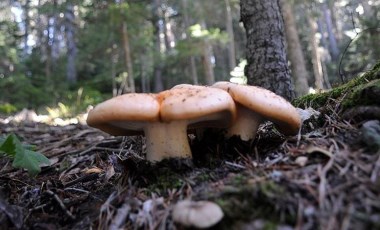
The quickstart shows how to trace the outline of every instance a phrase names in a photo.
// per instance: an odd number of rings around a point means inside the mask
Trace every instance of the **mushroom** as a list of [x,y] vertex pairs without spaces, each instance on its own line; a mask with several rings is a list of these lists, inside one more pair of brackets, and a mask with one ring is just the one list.
[[298,133],[301,125],[301,120],[296,108],[292,106],[289,102],[282,97],[266,89],[254,86],[244,85],[239,85],[234,83],[221,81],[216,83],[211,87],[222,89],[228,92],[232,97],[236,103],[237,114],[237,118],[233,125],[229,127],[226,134],[228,138],[235,136],[240,136],[240,139],[244,141],[248,141],[255,138],[258,128],[261,122],[266,119],[272,121],[280,132],[286,135],[294,135]]
[[113,135],[136,135],[144,133],[146,138],[147,160],[152,161],[160,161],[165,158],[177,157],[182,158],[191,158],[192,155],[188,141],[187,128],[190,125],[196,127],[213,127],[217,125],[224,127],[228,126],[232,122],[235,117],[235,105],[230,95],[224,91],[219,89],[207,87],[202,87],[198,88],[188,88],[167,90],[157,94],[134,93],[121,95],[101,103],[88,113],[87,124],[93,127],[98,128]]
[[222,209],[216,204],[212,202],[208,201],[196,201],[185,200],[177,202],[174,207],[172,216],[174,221],[181,224],[186,227],[207,228],[211,227],[217,223],[222,219],[224,215]]

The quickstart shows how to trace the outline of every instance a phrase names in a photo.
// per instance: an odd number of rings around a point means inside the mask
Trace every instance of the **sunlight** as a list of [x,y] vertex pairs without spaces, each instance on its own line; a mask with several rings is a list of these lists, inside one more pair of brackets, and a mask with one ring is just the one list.
[[230,78],[230,82],[240,84],[246,85],[247,83],[247,78],[246,78],[244,73],[244,69],[247,64],[247,60],[244,59],[230,72],[230,74],[232,77]]

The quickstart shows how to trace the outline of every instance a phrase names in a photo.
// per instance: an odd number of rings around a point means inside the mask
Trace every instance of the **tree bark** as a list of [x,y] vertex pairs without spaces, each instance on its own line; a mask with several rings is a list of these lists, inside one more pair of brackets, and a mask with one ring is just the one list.
[[23,54],[24,58],[27,57],[28,53],[28,47],[29,49],[28,43],[29,31],[30,19],[29,14],[30,4],[30,0],[26,0],[24,7],[24,41]]
[[77,81],[77,76],[75,62],[77,54],[77,48],[75,40],[75,21],[74,8],[72,4],[68,4],[66,10],[65,19],[66,17],[66,28],[67,50],[67,65],[66,72],[67,80],[69,84],[75,84]]
[[305,59],[302,50],[298,33],[293,15],[292,7],[287,0],[280,0],[281,5],[284,19],[287,45],[287,51],[290,62],[290,65],[295,86],[295,89],[297,96],[301,96],[307,94],[309,88],[308,81],[309,75],[307,71],[306,66]]
[[236,67],[236,63],[235,44],[234,37],[233,24],[232,15],[231,13],[230,0],[225,0],[226,12],[226,28],[228,35],[229,40],[228,45],[228,53],[229,67],[229,71],[231,71]]
[[247,65],[245,68],[245,74],[248,79],[248,84],[260,86],[276,93],[290,100],[295,96],[292,82],[286,56],[284,34],[284,25],[279,6],[278,0],[269,1],[265,0],[241,0],[241,21],[243,22],[247,36]]
[[321,58],[318,49],[318,43],[315,36],[317,31],[317,25],[315,21],[310,14],[307,15],[308,19],[308,22],[310,29],[309,45],[310,45],[312,55],[312,61],[314,76],[315,82],[315,86],[317,90],[322,90],[323,88],[323,74],[322,69]]
[[211,85],[215,83],[215,79],[213,63],[211,62],[212,54],[212,45],[211,47],[209,40],[208,42],[207,39],[204,41],[203,42],[203,55],[202,57],[203,65],[205,73],[205,81],[206,85]]
[[324,18],[325,19],[326,27],[328,35],[329,45],[329,52],[331,57],[333,61],[336,61],[338,59],[339,55],[339,50],[336,39],[333,29],[333,25],[330,10],[326,2],[325,1],[322,5],[322,9]]
[[[215,83],[215,79],[214,68],[212,61],[211,61],[213,57],[213,51],[212,46],[210,42],[206,36],[205,38],[203,38],[201,42],[202,44],[202,52],[203,50],[202,59],[203,65],[205,73],[205,84],[207,85],[211,85]],[[203,21],[201,22],[202,30],[207,30],[207,26],[205,21]]]
[[[190,22],[188,14],[188,0],[183,0],[182,3],[184,19],[184,23],[186,32],[186,36],[189,40],[190,36],[189,31]],[[199,84],[195,58],[192,54],[189,58],[190,64],[190,71],[193,84],[195,85]]]
[[[123,45],[125,62],[128,74],[126,79],[123,79],[123,84],[124,88],[123,89],[123,93],[130,92],[135,92],[135,84],[133,71],[133,67],[130,48],[129,37],[128,33],[127,24],[124,18],[121,27]],[[128,84],[125,83],[128,79]]]
[[161,33],[160,22],[160,14],[161,0],[153,0],[153,6],[154,4],[152,15],[153,13],[152,25],[153,23],[154,30],[154,34],[155,40],[154,38],[155,53],[156,53],[154,61],[154,92],[159,92],[163,90],[164,88],[163,80],[162,75],[162,71],[163,67],[161,61],[162,57],[160,33]]

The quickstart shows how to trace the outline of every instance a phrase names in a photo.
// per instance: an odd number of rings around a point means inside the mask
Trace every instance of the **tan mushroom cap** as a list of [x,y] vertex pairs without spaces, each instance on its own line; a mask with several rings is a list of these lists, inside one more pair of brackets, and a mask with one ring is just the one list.
[[189,121],[189,125],[194,126],[205,126],[209,127],[218,126],[228,126],[234,119],[236,115],[235,103],[229,94],[223,90],[204,86],[178,85],[169,90],[159,93],[158,97],[160,101],[161,108],[160,113],[160,117],[163,122],[182,119]]
[[227,91],[233,98],[236,102],[245,107],[253,111],[259,115],[273,122],[276,126],[283,134],[288,135],[293,135],[297,134],[300,128],[301,124],[301,120],[296,108],[292,105],[286,100],[280,96],[266,89],[260,87],[245,85],[239,85],[234,83],[228,82],[216,82],[213,86]]
[[[87,122],[88,125],[99,129],[115,136],[124,135],[131,135],[143,133],[144,122],[153,122],[159,120],[159,115],[160,107],[155,94],[131,93],[118,96],[110,99],[99,104],[88,113]],[[128,123],[124,122],[126,121],[131,121]]]

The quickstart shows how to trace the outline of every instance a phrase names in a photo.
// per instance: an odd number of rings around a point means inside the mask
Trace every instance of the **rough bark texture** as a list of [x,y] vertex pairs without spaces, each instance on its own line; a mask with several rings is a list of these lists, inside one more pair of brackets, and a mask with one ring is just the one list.
[[286,36],[287,46],[287,51],[288,55],[291,65],[290,65],[295,86],[295,89],[297,96],[301,96],[307,94],[309,88],[308,81],[309,75],[307,71],[306,66],[305,59],[302,50],[294,18],[292,9],[290,3],[286,0],[280,0],[280,2],[284,19]]
[[247,36],[247,65],[245,69],[245,74],[248,79],[248,84],[260,86],[270,90],[288,99],[294,98],[293,84],[290,77],[290,73],[286,56],[284,36],[284,25],[279,6],[278,0],[269,1],[265,0],[241,0],[241,20],[244,24]]

